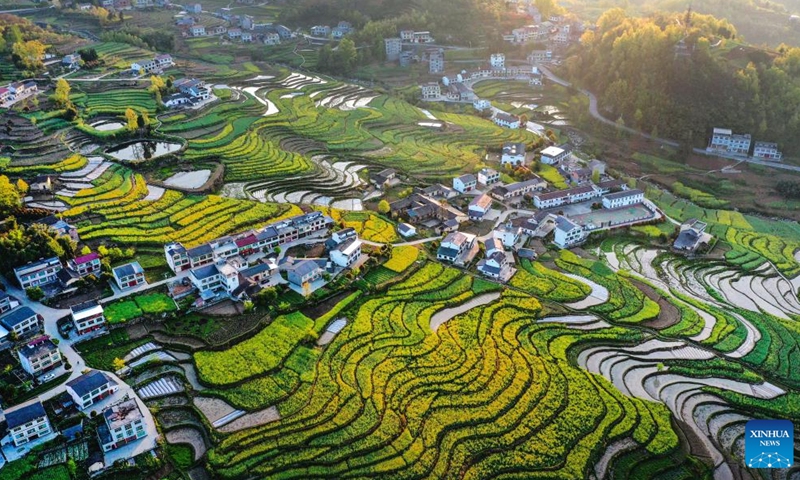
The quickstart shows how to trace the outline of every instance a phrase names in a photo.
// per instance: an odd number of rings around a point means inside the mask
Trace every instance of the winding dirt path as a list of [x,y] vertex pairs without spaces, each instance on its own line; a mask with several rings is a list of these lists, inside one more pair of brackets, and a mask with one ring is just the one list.
[[488,304],[500,298],[501,294],[500,292],[493,292],[479,295],[462,304],[455,307],[447,308],[441,310],[435,313],[431,318],[430,323],[430,327],[433,332],[437,331],[438,327],[458,315],[466,312],[474,308]]

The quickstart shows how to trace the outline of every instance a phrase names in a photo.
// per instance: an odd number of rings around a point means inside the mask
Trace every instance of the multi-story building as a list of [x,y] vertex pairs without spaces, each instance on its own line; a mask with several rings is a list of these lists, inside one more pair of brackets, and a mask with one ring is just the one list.
[[103,328],[106,323],[103,307],[95,301],[88,301],[71,307],[71,318],[76,330],[77,334],[81,335]]
[[778,148],[777,143],[765,142],[757,141],[754,145],[753,157],[756,158],[775,161],[780,161],[782,158],[782,152]]
[[486,167],[488,168],[483,168],[478,172],[477,177],[478,183],[479,183],[485,186],[488,186],[498,182],[500,178],[500,174],[496,170]]
[[10,408],[5,413],[5,417],[9,434],[15,446],[19,447],[29,442],[49,435],[52,431],[50,423],[42,404],[38,401],[33,401]]
[[185,270],[224,261],[231,257],[265,251],[270,251],[277,247],[326,229],[333,222],[331,218],[324,215],[320,212],[312,212],[307,214],[300,215],[276,222],[260,229],[241,233],[237,235],[222,237],[189,249],[184,248],[180,243],[172,243],[164,246],[167,263],[175,273]]
[[144,271],[138,262],[133,262],[116,267],[111,270],[118,287],[122,290],[133,288],[146,283]]
[[362,245],[362,241],[356,237],[345,239],[330,250],[330,260],[336,265],[343,268],[349,268],[360,258],[362,253],[361,249]]
[[421,95],[423,100],[438,100],[441,96],[441,88],[439,83],[435,82],[428,82],[428,83],[421,85]]
[[514,129],[520,129],[520,121],[519,117],[503,112],[497,112],[492,119],[496,125],[507,128]]
[[560,248],[568,248],[580,242],[584,239],[584,233],[583,228],[568,218],[558,215],[555,220],[556,226],[554,230],[554,243]]
[[4,291],[0,289],[0,314],[3,314],[11,310],[11,297]]
[[15,275],[22,289],[54,283],[58,280],[57,274],[63,267],[58,257],[52,257],[50,258],[29,263],[23,266],[14,269]]
[[39,376],[46,372],[55,368],[61,364],[61,354],[57,347],[48,336],[43,336],[34,339],[18,349],[17,354],[22,367],[27,372],[33,376]]
[[17,336],[22,336],[40,330],[43,319],[35,312],[27,306],[20,306],[5,314],[0,320],[0,324],[10,332],[15,332]]
[[143,414],[135,398],[131,398],[111,406],[102,411],[102,416],[104,421],[99,425],[97,431],[99,442],[104,452],[108,452],[114,449],[119,448],[132,442],[147,436],[147,433]]
[[571,151],[563,148],[554,146],[550,146],[541,151],[541,162],[544,164],[552,165],[556,164],[569,157]]
[[490,193],[494,197],[502,201],[507,201],[521,198],[526,195],[542,190],[547,187],[547,182],[535,175],[533,177],[527,180],[493,188]]
[[501,70],[505,69],[505,54],[501,53],[495,53],[490,55],[490,66],[495,70]]
[[528,62],[532,64],[545,63],[550,62],[553,56],[552,51],[548,50],[533,50],[528,56]]
[[618,208],[641,203],[644,201],[644,191],[637,189],[631,189],[633,190],[623,191],[606,195],[602,199],[603,207],[609,209]]
[[321,37],[326,38],[330,36],[331,30],[330,26],[324,25],[316,25],[311,28],[311,35],[315,37]]
[[464,256],[468,252],[473,249],[476,236],[471,234],[456,231],[448,234],[442,241],[437,251],[437,259],[454,263],[458,262],[460,257]]
[[593,185],[586,185],[570,189],[543,193],[538,193],[533,195],[534,205],[538,208],[543,209],[556,207],[562,205],[580,202],[595,198],[600,195],[600,189]]
[[117,382],[105,373],[97,370],[92,370],[66,383],[66,391],[71,397],[79,409],[83,410],[104,399],[113,394],[119,390],[119,386]]
[[384,38],[386,57],[388,61],[398,61],[400,57],[402,50],[402,39],[397,37],[393,38]]
[[279,45],[281,42],[281,38],[279,34],[275,32],[267,32],[264,36],[264,37],[263,41],[265,45]]
[[100,275],[102,266],[100,257],[98,253],[93,252],[86,255],[80,256],[68,261],[68,267],[78,274],[81,278],[90,275]]
[[468,215],[471,220],[481,220],[484,216],[491,208],[493,201],[491,197],[486,194],[482,194],[471,201],[468,207]]
[[444,50],[440,48],[434,48],[428,50],[429,72],[431,74],[439,74],[444,72],[445,66]]
[[477,187],[477,178],[472,174],[465,174],[460,176],[453,179],[453,188],[460,193],[465,193],[469,192],[473,190]]
[[736,155],[748,155],[751,144],[751,136],[748,134],[734,134],[731,129],[714,128],[710,142],[706,151],[731,154]]
[[501,158],[501,164],[504,165],[509,164],[513,166],[520,166],[525,164],[526,156],[526,149],[524,143],[506,143],[503,147]]
[[197,288],[201,295],[207,292],[217,292],[225,289],[225,279],[216,264],[211,264],[196,268],[191,270],[189,277],[193,285]]

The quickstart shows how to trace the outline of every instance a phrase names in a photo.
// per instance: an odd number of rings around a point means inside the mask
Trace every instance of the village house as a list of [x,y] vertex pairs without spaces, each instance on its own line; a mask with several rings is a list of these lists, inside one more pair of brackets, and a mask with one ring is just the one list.
[[444,50],[441,48],[434,48],[430,49],[427,49],[426,52],[429,64],[429,74],[439,74],[443,73],[445,69],[445,65]]
[[299,260],[285,267],[284,270],[286,272],[288,281],[293,290],[304,295],[310,295],[313,291],[313,283],[322,278],[324,271],[316,261],[312,260]]
[[476,236],[474,235],[462,232],[451,232],[442,241],[437,251],[437,259],[462,265],[466,265],[472,259],[474,247],[478,247],[475,243]]
[[777,143],[757,141],[754,145],[753,157],[760,159],[776,161],[780,161],[782,158],[782,152],[778,148]]
[[37,377],[61,365],[61,355],[59,349],[48,336],[43,336],[31,340],[23,346],[18,349],[17,354],[19,360],[22,368],[31,375]]
[[642,203],[644,200],[644,191],[637,189],[632,189],[634,190],[623,191],[606,195],[602,198],[603,208],[610,209],[619,208]]
[[489,186],[500,181],[500,174],[496,170],[486,167],[480,170],[477,175],[477,179],[478,183],[485,186]]
[[501,164],[504,165],[521,166],[525,164],[526,156],[526,151],[525,144],[521,143],[507,143],[503,146],[501,158]]
[[465,174],[460,176],[453,179],[453,188],[460,193],[464,194],[473,190],[477,187],[477,180],[474,174]]
[[487,252],[486,257],[478,262],[477,269],[480,273],[487,277],[498,280],[502,279],[507,280],[505,277],[509,277],[511,276],[503,273],[508,270],[510,265],[506,253],[502,251],[496,251],[490,254]]
[[324,25],[318,25],[311,27],[310,31],[312,36],[326,38],[330,36],[331,30],[330,26]]
[[398,185],[400,182],[399,178],[397,178],[397,172],[393,169],[387,168],[377,173],[370,175],[370,181],[377,189],[381,189],[388,188]]
[[58,256],[29,263],[23,266],[14,269],[14,273],[21,288],[26,289],[32,287],[46,285],[58,281],[57,273],[63,268]]
[[32,441],[49,435],[52,431],[50,423],[43,406],[40,401],[36,400],[27,403],[21,404],[4,411],[8,432],[15,446],[19,447]]
[[263,41],[264,45],[279,45],[281,42],[281,38],[279,34],[275,32],[268,32],[264,34]]
[[205,36],[206,34],[205,26],[201,25],[192,25],[189,30],[191,34],[191,36],[196,37]]
[[625,190],[629,188],[627,183],[623,180],[615,179],[608,180],[602,181],[596,184],[601,194],[605,194],[618,191]]
[[239,39],[241,36],[242,32],[240,28],[229,28],[227,32],[227,34],[228,38],[233,39]]
[[490,109],[492,105],[490,101],[485,99],[479,99],[479,98],[473,101],[473,107],[480,112]]
[[192,284],[205,299],[212,297],[217,293],[226,290],[226,285],[225,278],[216,264],[211,264],[191,269],[189,277]]
[[560,146],[558,147],[554,146],[550,146],[541,151],[541,161],[543,164],[552,165],[557,164],[563,160],[569,157],[571,153],[571,149],[564,148]]
[[4,291],[0,290],[0,314],[10,311],[12,307],[11,304],[11,296]]
[[80,240],[78,232],[76,227],[59,218],[54,215],[50,215],[31,223],[46,225],[58,235],[62,235],[67,236],[71,239],[76,242]]
[[133,262],[116,267],[112,269],[112,274],[119,289],[124,290],[137,287],[146,283],[144,271],[138,262]]
[[441,88],[439,83],[435,82],[428,82],[428,83],[421,85],[421,96],[423,100],[438,100],[441,96]]
[[95,301],[88,301],[71,307],[71,318],[78,336],[103,328],[106,324],[103,307]]
[[553,59],[552,51],[548,50],[533,50],[528,56],[528,63],[532,64],[545,63],[549,62]]
[[468,207],[468,213],[470,220],[480,221],[492,207],[492,198],[486,194],[482,194],[471,201]]
[[362,254],[361,250],[362,242],[355,234],[351,237],[343,240],[330,249],[330,260],[336,265],[343,268],[350,268],[354,263],[358,261]]
[[103,410],[102,415],[103,422],[98,425],[97,432],[99,442],[104,452],[108,452],[115,449],[147,436],[144,421],[144,417],[135,397],[110,406]]
[[731,129],[718,128],[714,128],[710,142],[706,151],[713,153],[723,153],[737,155],[748,155],[751,144],[751,136],[748,134],[734,134]]
[[0,318],[0,325],[9,332],[14,332],[19,338],[30,333],[39,331],[43,322],[43,318],[27,306],[20,306],[10,311]]
[[9,102],[12,95],[10,91],[7,87],[0,87],[0,106],[6,106],[7,102]]
[[705,232],[707,224],[694,218],[683,223],[680,227],[679,233],[673,244],[673,249],[681,252],[690,253],[694,253],[702,246],[708,246],[713,238],[712,235]]
[[417,233],[416,229],[414,226],[407,223],[399,223],[397,227],[398,233],[404,238],[409,238],[414,237]]
[[80,67],[80,63],[81,59],[80,55],[76,53],[65,55],[62,59],[62,65],[67,68],[75,69]]
[[560,248],[568,248],[581,242],[584,238],[584,233],[583,228],[576,223],[564,216],[558,215],[555,220],[556,226],[554,230],[554,243]]
[[105,373],[97,370],[90,370],[90,371],[66,383],[66,391],[73,400],[78,409],[83,410],[119,391],[119,386],[117,382]]
[[160,69],[163,70],[168,68],[174,65],[173,58],[168,54],[159,54],[154,57],[154,60]]
[[392,38],[385,38],[384,40],[386,57],[387,61],[398,61],[400,57],[402,50],[402,39],[397,37]]
[[520,121],[519,117],[503,112],[496,112],[492,119],[495,124],[502,127],[513,129],[520,129]]
[[498,226],[493,232],[493,237],[498,239],[502,244],[503,246],[511,248],[515,246],[523,233],[521,227],[515,225],[511,222],[507,222]]
[[344,21],[340,21],[338,25],[331,30],[331,34],[332,38],[337,39],[341,39],[345,36],[353,31],[352,25],[348,22]]
[[501,53],[494,53],[490,55],[490,65],[493,70],[505,70],[505,54]]
[[138,62],[131,63],[131,72],[135,75],[142,75],[156,73],[160,71],[159,64],[153,59]]
[[99,254],[95,252],[93,252],[86,255],[82,255],[68,261],[68,268],[74,271],[81,277],[85,277],[89,275],[93,275],[97,276],[101,274],[102,263]]
[[534,204],[537,208],[544,209],[556,207],[562,205],[576,203],[599,197],[600,193],[599,189],[594,185],[585,185],[587,186],[576,187],[571,189],[542,193],[533,194]]
[[547,187],[547,182],[539,177],[534,175],[531,179],[493,188],[490,193],[495,198],[501,201],[519,200],[524,196],[543,189]]

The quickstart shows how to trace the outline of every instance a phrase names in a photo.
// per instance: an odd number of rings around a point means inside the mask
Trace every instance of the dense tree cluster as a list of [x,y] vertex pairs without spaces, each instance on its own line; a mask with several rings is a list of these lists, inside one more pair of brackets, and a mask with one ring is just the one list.
[[776,187],[776,191],[782,196],[788,199],[800,199],[800,182],[794,181],[785,180],[777,183]]
[[568,75],[597,94],[602,108],[627,125],[696,145],[702,144],[713,126],[724,126],[737,132],[748,133],[761,140],[778,142],[791,151],[800,147],[800,141],[794,134],[800,127],[800,49],[782,47],[776,52],[728,44],[736,35],[736,29],[726,21],[700,14],[656,14],[648,18],[632,18],[619,8],[605,13],[598,21],[598,29],[585,33],[576,54],[567,61]]
[[6,220],[4,231],[0,236],[0,270],[8,272],[17,267],[42,258],[57,256],[63,259],[73,258],[76,250],[76,243],[67,236],[57,236],[55,232],[46,225],[32,223],[28,227],[17,224],[15,218],[11,217]]

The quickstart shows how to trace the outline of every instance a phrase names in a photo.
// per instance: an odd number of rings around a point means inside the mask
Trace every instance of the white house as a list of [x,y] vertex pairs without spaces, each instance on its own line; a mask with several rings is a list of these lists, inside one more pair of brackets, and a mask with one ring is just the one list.
[[485,258],[478,262],[477,269],[480,273],[490,278],[497,279],[503,277],[503,274],[509,265],[507,255],[501,251],[494,251],[493,253],[489,254],[487,249],[487,254]]
[[522,228],[519,226],[514,226],[511,222],[499,225],[494,231],[492,235],[496,238],[506,247],[512,248],[519,240],[522,233]]
[[227,36],[231,39],[238,39],[242,36],[242,32],[240,28],[229,28],[227,32]]
[[520,129],[520,121],[519,117],[503,112],[498,112],[493,116],[493,121],[496,125],[507,128],[514,129]]
[[456,262],[460,256],[469,251],[473,248],[476,237],[475,235],[457,231],[449,234],[443,239],[437,251],[437,259],[452,262]]
[[471,220],[481,220],[492,207],[492,199],[488,194],[483,194],[476,197],[470,202],[468,209],[468,215]]
[[343,241],[330,250],[330,260],[336,265],[343,268],[349,268],[360,258],[362,253],[361,249],[362,245],[362,241],[355,236],[354,236]]
[[116,381],[103,372],[96,370],[90,370],[90,371],[66,383],[66,391],[80,410],[83,410],[111,395],[119,390],[119,386]]
[[551,146],[542,150],[541,155],[541,163],[551,165],[557,164],[569,156],[570,152],[567,150],[559,147]]
[[400,223],[397,228],[400,235],[405,238],[409,238],[415,236],[417,232],[414,226],[407,223]]
[[279,34],[275,32],[269,32],[264,35],[264,39],[263,41],[265,45],[278,45],[281,43],[281,39]]
[[14,269],[15,275],[22,289],[26,289],[32,287],[49,284],[57,281],[57,274],[63,268],[61,263],[57,257],[52,257],[47,259],[36,261]]
[[525,164],[526,156],[526,149],[524,143],[507,143],[503,146],[501,160],[501,164],[505,165],[520,166]]
[[57,347],[48,336],[43,336],[34,339],[18,349],[17,354],[19,360],[22,368],[28,373],[33,376],[39,376],[46,372],[55,368],[61,364],[61,354]]
[[469,174],[465,174],[460,176],[453,179],[453,188],[457,191],[463,194],[469,192],[473,190],[477,187],[477,180],[475,175]]
[[71,319],[79,336],[101,328],[106,324],[103,307],[95,301],[88,301],[71,307]]
[[754,146],[753,157],[756,158],[768,160],[779,161],[782,159],[782,152],[778,150],[778,146],[777,143],[765,142],[757,141]]
[[99,254],[95,252],[88,253],[90,254],[80,256],[68,261],[68,266],[80,276],[83,277],[90,275],[99,275],[101,272],[101,262]]
[[40,324],[43,320],[37,313],[27,306],[20,306],[10,311],[0,318],[0,325],[9,332],[15,332],[17,336],[22,336],[31,332],[40,330]]
[[131,263],[119,266],[111,270],[118,287],[122,290],[129,288],[133,288],[146,283],[144,271],[138,262],[131,262]]
[[108,452],[114,449],[119,448],[132,442],[145,437],[147,434],[144,421],[144,417],[135,397],[118,403],[103,410],[102,415],[104,421],[99,424],[97,431],[99,442],[104,452]]
[[555,207],[562,205],[580,202],[595,198],[600,195],[600,189],[594,185],[586,185],[570,189],[543,193],[538,193],[533,195],[534,205],[538,208],[543,209]]
[[489,168],[483,168],[478,172],[477,177],[478,183],[487,186],[491,185],[498,182],[500,178],[500,174],[496,170]]
[[10,408],[5,413],[5,417],[9,434],[15,446],[19,447],[33,440],[49,435],[52,431],[48,418],[41,403],[37,400]]
[[423,100],[438,100],[441,96],[441,88],[439,83],[435,82],[428,82],[428,83],[421,85],[421,95]]
[[483,99],[477,99],[473,101],[473,106],[476,110],[480,111],[483,111],[491,108],[491,103],[489,100]]
[[497,70],[501,70],[505,69],[505,54],[501,53],[495,53],[490,55],[490,65],[493,69]]
[[322,37],[326,38],[330,36],[331,32],[330,26],[324,25],[316,25],[311,28],[311,35],[315,37]]
[[428,50],[429,72],[431,74],[443,73],[445,68],[445,63],[444,50],[440,48],[437,48]]
[[712,134],[711,140],[707,148],[708,152],[718,152],[739,155],[748,155],[751,143],[751,136],[748,134],[734,134],[731,129],[718,128],[714,128]]
[[631,189],[633,190],[623,191],[606,195],[602,199],[603,207],[609,209],[618,208],[641,203],[644,201],[644,191],[637,189]]
[[211,264],[196,268],[191,270],[189,277],[191,282],[198,290],[202,294],[209,292],[216,292],[224,290],[227,290],[226,279],[220,271],[216,264]]
[[204,36],[206,35],[205,27],[202,25],[193,25],[190,29],[191,34],[193,37]]
[[560,215],[556,217],[556,226],[554,230],[554,243],[560,248],[568,248],[582,241],[584,237],[583,228],[574,222],[567,218]]
[[158,66],[162,70],[168,68],[174,65],[174,61],[170,54],[157,54],[154,59]]

